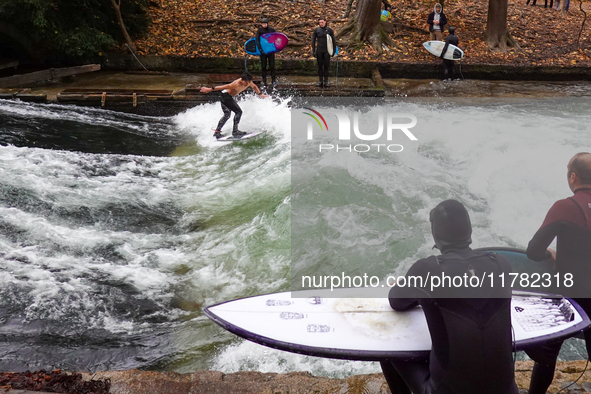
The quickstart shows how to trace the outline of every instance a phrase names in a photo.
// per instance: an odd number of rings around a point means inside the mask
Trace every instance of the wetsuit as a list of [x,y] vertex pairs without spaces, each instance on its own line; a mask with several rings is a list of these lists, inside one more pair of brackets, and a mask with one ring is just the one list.
[[[510,305],[511,288],[494,288],[485,286],[475,289],[449,289],[444,292],[440,289],[433,290],[404,287],[393,287],[389,295],[392,308],[399,311],[407,310],[420,304],[424,310],[432,341],[432,348],[428,362],[422,361],[395,360],[381,363],[384,374],[393,392],[409,393],[408,388],[404,389],[400,384],[401,378],[414,394],[472,394],[476,392],[486,394],[517,394],[518,390],[514,380]],[[419,276],[426,278],[428,274],[441,276],[443,272],[448,276],[480,275],[484,272],[495,275],[511,272],[510,264],[504,257],[491,253],[476,252],[467,247],[463,249],[449,249],[440,257],[433,256],[418,261],[411,267],[406,276]],[[460,298],[441,298],[450,296],[459,297],[463,295],[469,296]]]
[[333,43],[333,48],[336,48],[336,41],[333,30],[327,26],[323,27],[318,27],[313,31],[312,42],[312,47],[314,55],[317,59],[318,73],[320,83],[327,83],[328,81],[330,61],[330,54],[328,53],[327,42],[327,35],[331,36]]
[[[591,188],[577,189],[572,197],[557,201],[550,209],[541,227],[534,235],[527,248],[527,255],[531,260],[540,261],[548,259],[551,255],[547,248],[553,240],[557,237],[556,258],[556,267],[561,277],[565,274],[569,273],[573,275],[574,285],[571,289],[561,288],[561,292],[567,291],[566,295],[573,298],[584,309],[587,314],[591,316],[591,298],[587,298],[591,290]],[[529,394],[545,393],[553,378],[556,361],[562,342],[556,342],[524,350],[536,362],[534,366]],[[584,334],[588,354],[591,354],[591,330],[586,330]]]
[[276,81],[275,58],[275,54],[265,54],[262,49],[260,43],[260,35],[264,34],[277,31],[276,30],[267,25],[267,28],[260,27],[256,34],[255,41],[258,49],[261,54],[260,56],[261,62],[261,67],[263,83],[266,87],[267,83],[266,81],[267,73],[267,61],[268,63],[271,74],[272,82],[275,83]]
[[459,40],[456,35],[450,33],[446,38],[444,47],[440,56],[443,60],[443,79],[453,79],[453,70],[455,62],[453,60],[443,59],[443,57],[448,49],[450,44],[458,46]]
[[230,94],[223,90],[221,94],[221,101],[220,99],[223,115],[218,124],[216,130],[221,131],[226,122],[230,118],[231,112],[235,113],[233,121],[233,133],[239,132],[238,127],[242,114],[242,110],[238,105],[235,100]]
[[573,274],[574,284],[567,295],[573,298],[586,298],[591,294],[591,188],[584,188],[576,191],[572,197],[557,201],[550,209],[541,227],[535,234],[528,245],[527,254],[530,259],[536,261],[540,261],[550,258],[550,253],[546,250],[555,237],[557,238],[556,255],[556,266],[558,271],[564,274],[569,273]]

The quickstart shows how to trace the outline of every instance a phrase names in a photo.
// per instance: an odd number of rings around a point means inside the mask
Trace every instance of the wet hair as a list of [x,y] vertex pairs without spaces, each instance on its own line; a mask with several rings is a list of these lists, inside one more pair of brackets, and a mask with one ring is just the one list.
[[261,21],[261,23],[267,23],[268,25],[269,20],[268,22],[268,18],[262,18]]
[[573,157],[571,161],[568,175],[570,176],[574,172],[580,180],[581,183],[585,185],[591,185],[591,153],[585,152],[580,152]]
[[430,213],[430,218],[432,234],[435,242],[438,249],[443,252],[448,249],[466,249],[472,242],[471,237],[472,231],[471,222],[467,211],[463,204],[455,200],[446,200],[437,205]]
[[318,21],[325,20],[323,21],[327,22],[327,20],[324,16],[320,16],[318,19]]
[[246,71],[242,74],[241,79],[248,82],[249,82],[253,80],[253,75]]
[[450,34],[454,34],[455,32],[455,27],[451,26],[450,26],[448,30]]

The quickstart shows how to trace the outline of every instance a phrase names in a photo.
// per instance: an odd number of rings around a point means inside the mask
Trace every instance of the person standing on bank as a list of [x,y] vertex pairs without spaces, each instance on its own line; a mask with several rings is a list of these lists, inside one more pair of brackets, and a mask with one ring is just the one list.
[[270,33],[276,30],[269,26],[267,18],[261,18],[261,27],[257,31],[255,39],[256,44],[258,49],[261,54],[260,56],[261,62],[261,67],[263,86],[267,88],[267,63],[268,63],[271,75],[273,88],[277,84],[276,80],[275,59],[275,54],[265,54],[262,49],[260,42],[260,38],[262,34]]
[[459,41],[458,37],[455,34],[455,29],[452,25],[449,28],[449,33],[446,38],[444,47],[440,56],[443,62],[443,79],[453,79],[453,72],[455,61],[453,60],[444,59],[444,54],[445,56],[450,44],[458,47]]
[[430,40],[435,40],[442,41],[444,28],[448,21],[445,15],[442,11],[442,7],[440,3],[436,3],[434,7],[434,11],[428,15],[427,23],[429,24]]
[[[380,362],[383,372],[392,393],[403,394],[417,393],[428,394],[518,394],[514,373],[511,321],[511,288],[485,286],[481,288],[452,288],[392,287],[389,294],[389,303],[394,310],[405,311],[420,305],[426,318],[432,342],[429,359],[416,361],[400,359]],[[469,215],[464,205],[455,200],[446,200],[436,206],[430,213],[431,230],[436,246],[442,254],[419,260],[413,264],[406,274],[407,278],[411,277],[448,276],[480,276],[484,273],[507,276],[511,269],[509,261],[497,253],[473,251],[470,247],[472,230]]]
[[[534,261],[548,260],[555,263],[557,274],[562,275],[571,274],[573,279],[573,285],[565,295],[574,299],[583,309],[591,317],[591,158],[591,153],[581,152],[573,156],[567,166],[567,182],[574,196],[557,201],[549,210],[542,225],[530,241],[527,248],[527,257]],[[553,379],[556,360],[561,346],[560,342],[534,347],[525,351],[535,362],[531,378],[529,394],[545,394]],[[589,359],[591,353],[591,330],[587,329],[584,333],[585,343]],[[555,238],[557,247],[554,251],[548,247]]]
[[319,26],[313,31],[312,40],[312,46],[313,56],[317,58],[318,74],[319,78],[318,87],[329,87],[329,82],[328,78],[329,74],[330,58],[333,54],[329,53],[328,50],[327,37],[329,36],[333,44],[333,49],[336,48],[336,41],[333,30],[327,26],[326,18],[320,16],[319,21]]

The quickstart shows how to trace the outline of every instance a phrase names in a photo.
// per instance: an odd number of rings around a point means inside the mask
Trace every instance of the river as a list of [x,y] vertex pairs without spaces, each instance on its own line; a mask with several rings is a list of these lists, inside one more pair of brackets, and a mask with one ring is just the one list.
[[[303,249],[328,261],[344,251],[352,260],[378,266],[380,274],[402,273],[412,262],[432,252],[427,212],[444,198],[459,198],[472,213],[474,247],[495,246],[525,247],[555,200],[571,195],[566,182],[566,163],[575,152],[591,150],[591,99],[591,85],[583,83],[542,84],[469,81],[423,84],[395,82],[394,95],[368,111],[395,110],[414,114],[419,122],[413,130],[419,141],[404,141],[404,151],[395,154],[353,153],[345,161],[328,154],[306,180],[306,187],[322,190],[328,179],[334,189],[314,200],[302,199],[297,212],[314,212],[319,221],[311,241],[303,246],[301,238],[292,239],[292,212],[296,226],[300,219],[292,209],[292,192],[299,192],[303,183],[292,184],[291,100],[263,100],[249,96],[239,101],[244,111],[241,129],[266,132],[260,139],[231,144],[217,142],[210,131],[222,114],[218,104],[203,104],[172,117],[137,116],[93,108],[0,101],[0,371],[16,371],[55,368],[90,371],[134,368],[186,372],[200,370],[284,372],[301,370],[332,377],[380,371],[377,363],[341,361],[301,356],[270,349],[239,339],[211,322],[200,312],[203,306],[236,298],[290,289],[292,251],[297,257]],[[562,348],[561,359],[578,359],[586,357],[580,341],[572,340]],[[368,245],[376,253],[356,256]],[[436,99],[407,99],[422,94]]]

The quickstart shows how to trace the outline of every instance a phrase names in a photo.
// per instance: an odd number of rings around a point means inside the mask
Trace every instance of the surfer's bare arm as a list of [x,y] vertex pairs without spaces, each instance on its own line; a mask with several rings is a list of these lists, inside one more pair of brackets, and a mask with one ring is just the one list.
[[224,85],[216,86],[212,88],[208,87],[202,87],[200,90],[201,93],[209,93],[213,91],[220,91],[226,89],[230,89],[232,86],[233,82],[232,83]]
[[265,98],[269,96],[266,95],[263,95],[258,87],[251,81],[249,84],[261,98]]

